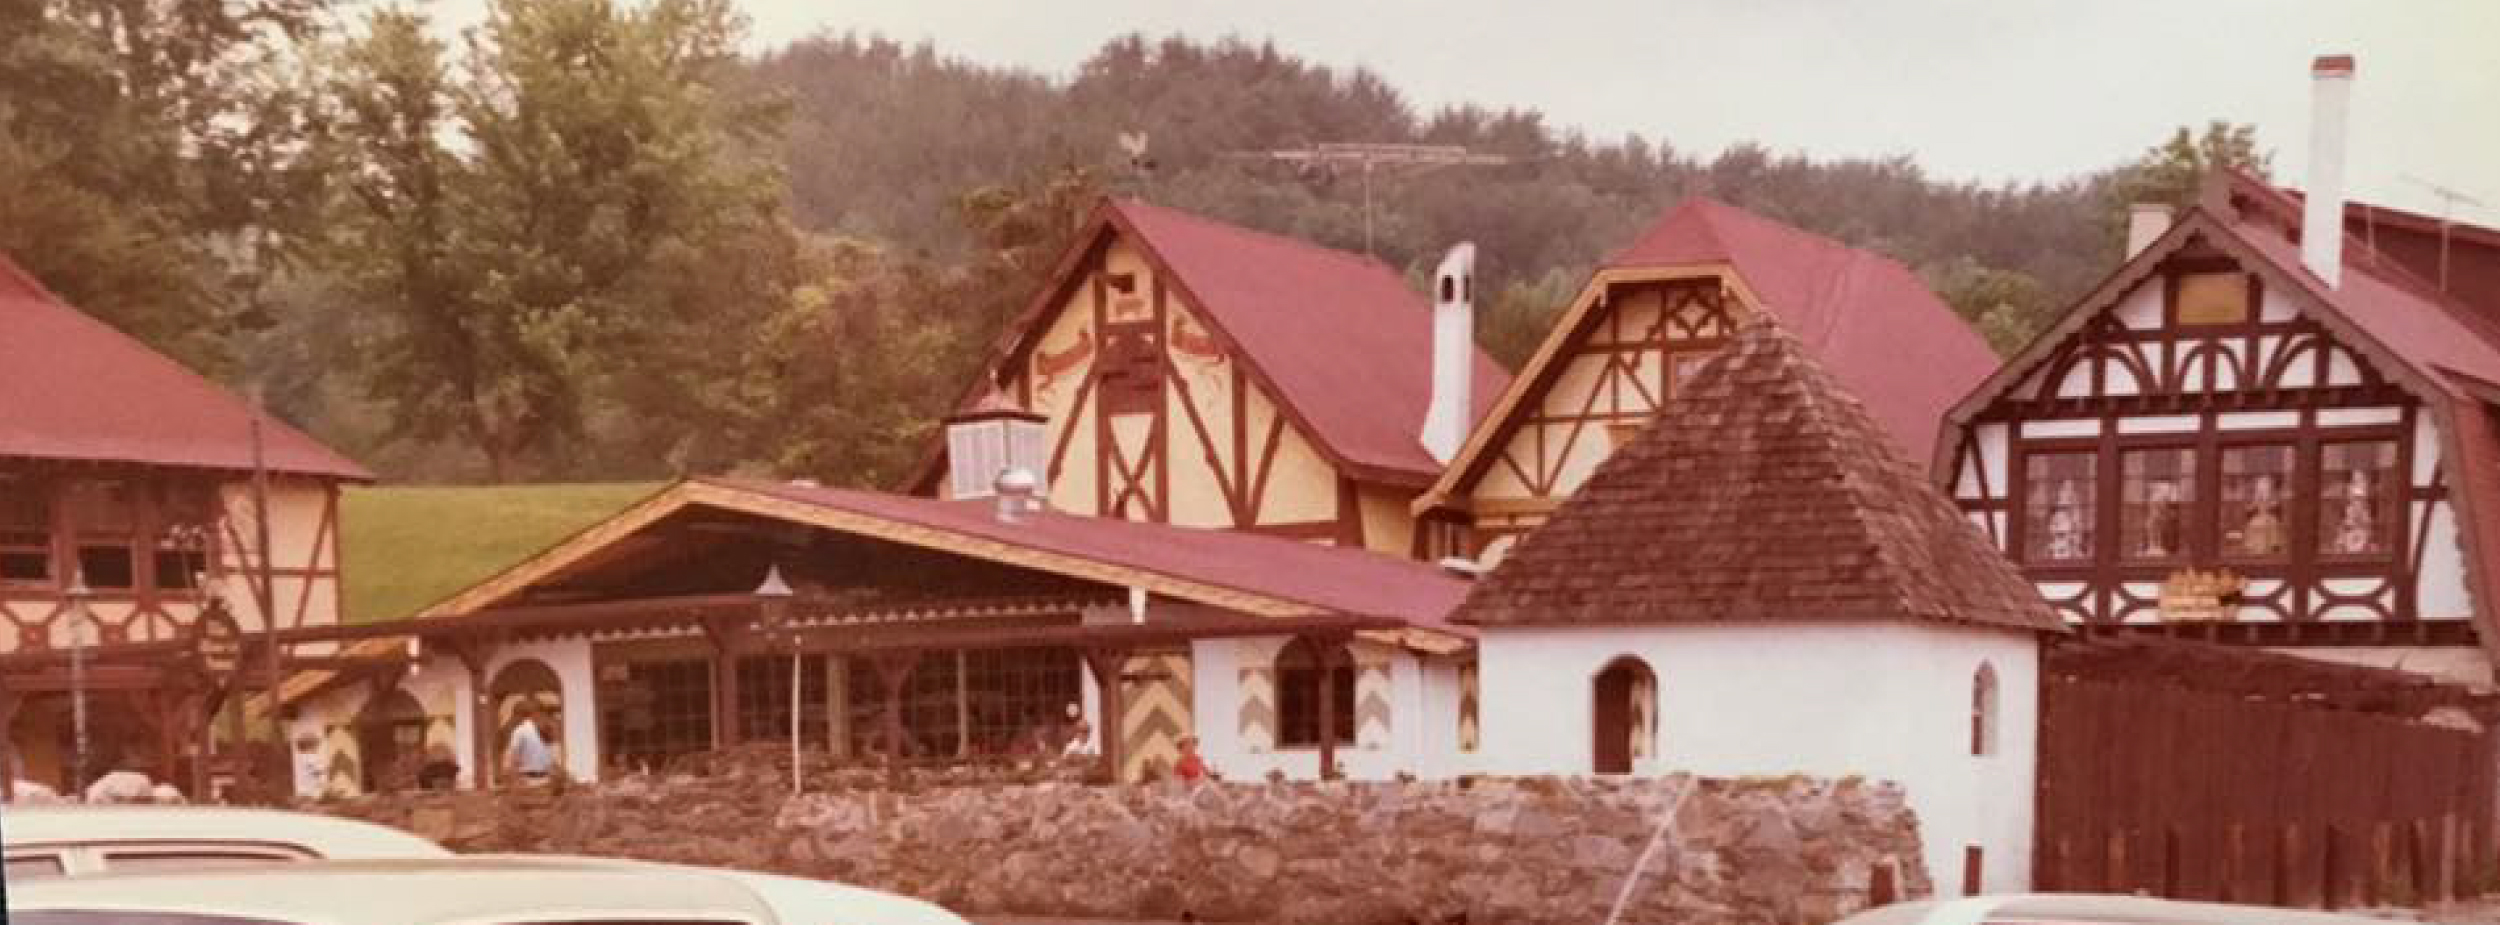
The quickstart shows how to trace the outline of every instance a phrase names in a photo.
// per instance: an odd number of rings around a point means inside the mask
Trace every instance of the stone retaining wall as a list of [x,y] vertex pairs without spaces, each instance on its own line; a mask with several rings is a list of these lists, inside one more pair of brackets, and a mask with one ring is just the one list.
[[1213,784],[1100,787],[1066,783],[841,790],[790,797],[784,780],[734,774],[572,788],[358,798],[322,808],[410,828],[461,850],[583,853],[767,870],[840,880],[927,898],[965,913],[1288,922],[1601,922],[1663,817],[1674,816],[1632,896],[1624,922],[1737,923],[1826,922],[1863,906],[1878,866],[1892,869],[1904,894],[1926,893],[1914,821],[1899,788],[1853,780],[1529,779],[1442,783]]

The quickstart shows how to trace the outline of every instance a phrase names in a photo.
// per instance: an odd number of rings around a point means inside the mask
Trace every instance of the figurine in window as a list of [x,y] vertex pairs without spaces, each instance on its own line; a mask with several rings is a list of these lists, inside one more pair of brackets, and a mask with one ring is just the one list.
[[2260,475],[2253,484],[2247,504],[2247,514],[2239,534],[2239,551],[2244,554],[2265,556],[2281,554],[2285,545],[2285,533],[2274,478],[2270,475]]
[[2178,486],[2167,479],[2150,483],[2144,542],[2141,555],[2148,558],[2164,558],[2174,555],[2180,548],[2179,537]]
[[2083,532],[2082,522],[2078,510],[2080,504],[2073,480],[2061,481],[2048,522],[2048,541],[2046,545],[2046,557],[2052,559],[2080,559],[2088,556],[2088,544]]
[[2371,501],[2373,490],[2368,476],[2362,469],[2354,469],[2350,473],[2344,494],[2340,520],[2334,544],[2334,551],[2345,554],[2363,554],[2377,551],[2378,541],[2374,511]]

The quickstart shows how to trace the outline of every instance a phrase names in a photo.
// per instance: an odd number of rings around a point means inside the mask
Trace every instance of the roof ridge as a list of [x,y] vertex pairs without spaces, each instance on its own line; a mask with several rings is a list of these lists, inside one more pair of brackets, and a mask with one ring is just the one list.
[[[2438,287],[2359,235],[2344,229],[2339,218],[2336,229],[2343,237],[2342,261],[2347,269],[2368,275],[2407,294],[2430,303],[2495,344],[2500,346],[2500,322]],[[2275,184],[2239,168],[2230,169],[2226,174],[2243,187],[2270,198],[2274,218],[2283,222],[2289,230],[2307,234],[2303,194]],[[2286,269],[2309,272],[2306,265]]]
[[1384,271],[1403,280],[1403,274],[1395,267],[1376,256],[1335,248],[1292,236],[1219,219],[1133,197],[1123,197],[1110,200],[1114,209],[1142,208],[1163,217],[1260,239],[1281,246],[1304,251],[1313,255]]

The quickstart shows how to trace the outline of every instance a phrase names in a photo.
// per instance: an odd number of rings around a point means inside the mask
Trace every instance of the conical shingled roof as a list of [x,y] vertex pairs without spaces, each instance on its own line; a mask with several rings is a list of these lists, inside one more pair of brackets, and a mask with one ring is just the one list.
[[1490,626],[1903,620],[2062,632],[2063,624],[2031,585],[1891,443],[1862,407],[1781,326],[1758,320],[1747,325],[1721,354],[1706,363],[1635,440],[1608,459],[1581,489],[1475,587],[1452,621]]

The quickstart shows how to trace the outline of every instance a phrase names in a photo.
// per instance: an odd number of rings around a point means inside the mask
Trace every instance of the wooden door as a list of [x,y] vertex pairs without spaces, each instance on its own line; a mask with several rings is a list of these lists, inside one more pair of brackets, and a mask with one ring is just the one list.
[[1601,774],[1627,774],[1632,772],[1633,702],[1637,670],[1625,664],[1614,664],[1597,675],[1592,687],[1592,712],[1593,772]]

